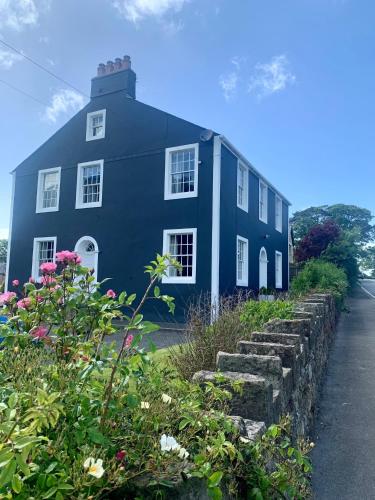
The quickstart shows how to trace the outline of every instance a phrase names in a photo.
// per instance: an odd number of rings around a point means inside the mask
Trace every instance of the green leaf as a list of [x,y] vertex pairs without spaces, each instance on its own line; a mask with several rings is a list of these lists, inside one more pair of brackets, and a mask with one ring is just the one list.
[[57,487],[53,487],[49,489],[43,497],[43,499],[47,499],[52,497],[58,490],[57,491]]
[[154,295],[157,299],[160,295],[160,288],[157,286],[155,286],[154,291]]
[[128,407],[131,408],[135,408],[139,406],[139,399],[137,395],[133,394],[128,394],[126,397],[126,402]]
[[52,462],[47,468],[45,471],[46,474],[48,474],[52,472],[56,467],[58,464],[58,462]]
[[16,456],[16,460],[19,468],[24,475],[26,477],[30,475],[30,470],[26,462],[23,458],[21,454],[17,454]]
[[13,457],[14,456],[13,452],[8,449],[3,450],[5,451],[0,452],[0,468],[2,468],[8,464]]
[[223,496],[221,491],[219,487],[213,487],[215,488],[210,488],[208,491],[209,496],[214,500],[221,500]]
[[74,488],[73,486],[67,483],[62,483],[58,484],[58,489],[61,490],[73,490]]
[[219,471],[215,471],[208,479],[208,484],[209,488],[213,488],[218,486],[223,476],[223,472]]
[[87,431],[89,437],[92,442],[96,444],[104,444],[107,442],[107,438],[96,428],[89,428]]
[[13,392],[10,396],[8,400],[8,405],[10,409],[14,409],[18,401],[18,394],[15,392]]
[[0,476],[0,488],[2,488],[11,481],[15,472],[17,467],[17,463],[15,459],[12,459],[6,466],[3,470]]
[[23,485],[23,483],[19,475],[17,474],[15,474],[12,479],[12,488],[14,491],[17,494],[21,492]]

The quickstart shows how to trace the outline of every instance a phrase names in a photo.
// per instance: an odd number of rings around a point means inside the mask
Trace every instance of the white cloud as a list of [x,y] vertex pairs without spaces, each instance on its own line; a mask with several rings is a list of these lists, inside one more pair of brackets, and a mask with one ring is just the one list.
[[34,26],[38,23],[40,11],[48,9],[50,0],[0,0],[0,29],[5,27],[19,31],[26,26]]
[[228,101],[230,101],[234,96],[236,92],[237,88],[238,80],[238,76],[237,72],[233,71],[233,72],[228,73],[225,75],[221,75],[219,79],[219,84],[223,92],[224,98]]
[[256,94],[258,98],[261,98],[283,90],[290,84],[294,84],[296,80],[295,75],[289,70],[289,61],[285,55],[280,55],[272,58],[269,63],[258,63],[255,67],[248,86],[248,92]]
[[8,70],[12,68],[13,65],[17,62],[22,60],[23,59],[21,55],[4,49],[0,48],[0,68]]
[[7,239],[9,234],[9,232],[8,228],[0,228],[0,239]]
[[121,16],[134,23],[136,23],[148,17],[155,17],[160,18],[170,12],[174,13],[180,11],[184,5],[191,0],[112,0],[113,6],[117,9]]
[[243,57],[234,56],[230,62],[234,69],[225,74],[221,75],[219,78],[219,84],[223,92],[223,95],[226,101],[231,101],[235,96],[237,92],[237,88],[240,81],[240,75],[242,64],[247,60]]
[[61,89],[55,93],[52,97],[52,101],[50,105],[46,109],[43,115],[43,119],[51,123],[55,123],[59,119],[61,115],[73,114],[83,107],[84,103],[84,97],[76,91],[68,89]]

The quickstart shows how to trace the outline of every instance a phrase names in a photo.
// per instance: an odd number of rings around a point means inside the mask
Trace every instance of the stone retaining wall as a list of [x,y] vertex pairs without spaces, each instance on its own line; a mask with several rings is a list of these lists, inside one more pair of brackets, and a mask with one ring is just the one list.
[[[230,405],[230,414],[240,428],[242,433],[254,440],[270,423],[277,423],[282,415],[290,414],[292,418],[293,433],[294,437],[307,437],[312,429],[315,417],[319,388],[327,362],[329,346],[333,337],[338,313],[333,296],[326,294],[313,294],[296,303],[294,320],[272,320],[265,325],[263,332],[252,333],[251,341],[238,342],[236,354],[219,352],[217,356],[217,367],[221,375],[219,383],[237,381],[241,381],[243,389],[240,393],[231,389],[233,395]],[[195,382],[216,381],[218,372],[199,371],[194,376]]]

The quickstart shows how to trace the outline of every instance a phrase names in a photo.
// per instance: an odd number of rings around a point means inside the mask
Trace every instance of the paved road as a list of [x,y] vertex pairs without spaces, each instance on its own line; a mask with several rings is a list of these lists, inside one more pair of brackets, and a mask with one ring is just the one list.
[[358,288],[348,303],[351,312],[342,314],[334,344],[331,349],[327,374],[320,404],[320,411],[316,425],[315,447],[312,454],[314,470],[313,477],[314,498],[320,500],[375,500],[375,280],[362,280],[361,285],[365,290]]

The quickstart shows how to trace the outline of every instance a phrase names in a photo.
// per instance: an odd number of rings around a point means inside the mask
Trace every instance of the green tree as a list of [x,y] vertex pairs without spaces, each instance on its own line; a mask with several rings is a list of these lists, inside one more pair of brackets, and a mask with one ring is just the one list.
[[7,248],[8,242],[6,239],[2,239],[1,241],[0,239],[0,262],[6,262],[7,256]]
[[363,208],[352,205],[340,204],[330,205],[326,205],[315,207],[311,207],[304,210],[295,212],[291,219],[295,240],[299,241],[307,234],[312,227],[318,224],[322,224],[328,220],[333,220],[344,232],[348,231],[352,234],[356,234],[356,244],[363,245],[373,240],[375,236],[375,228],[372,224],[373,217],[371,213],[368,209]]

